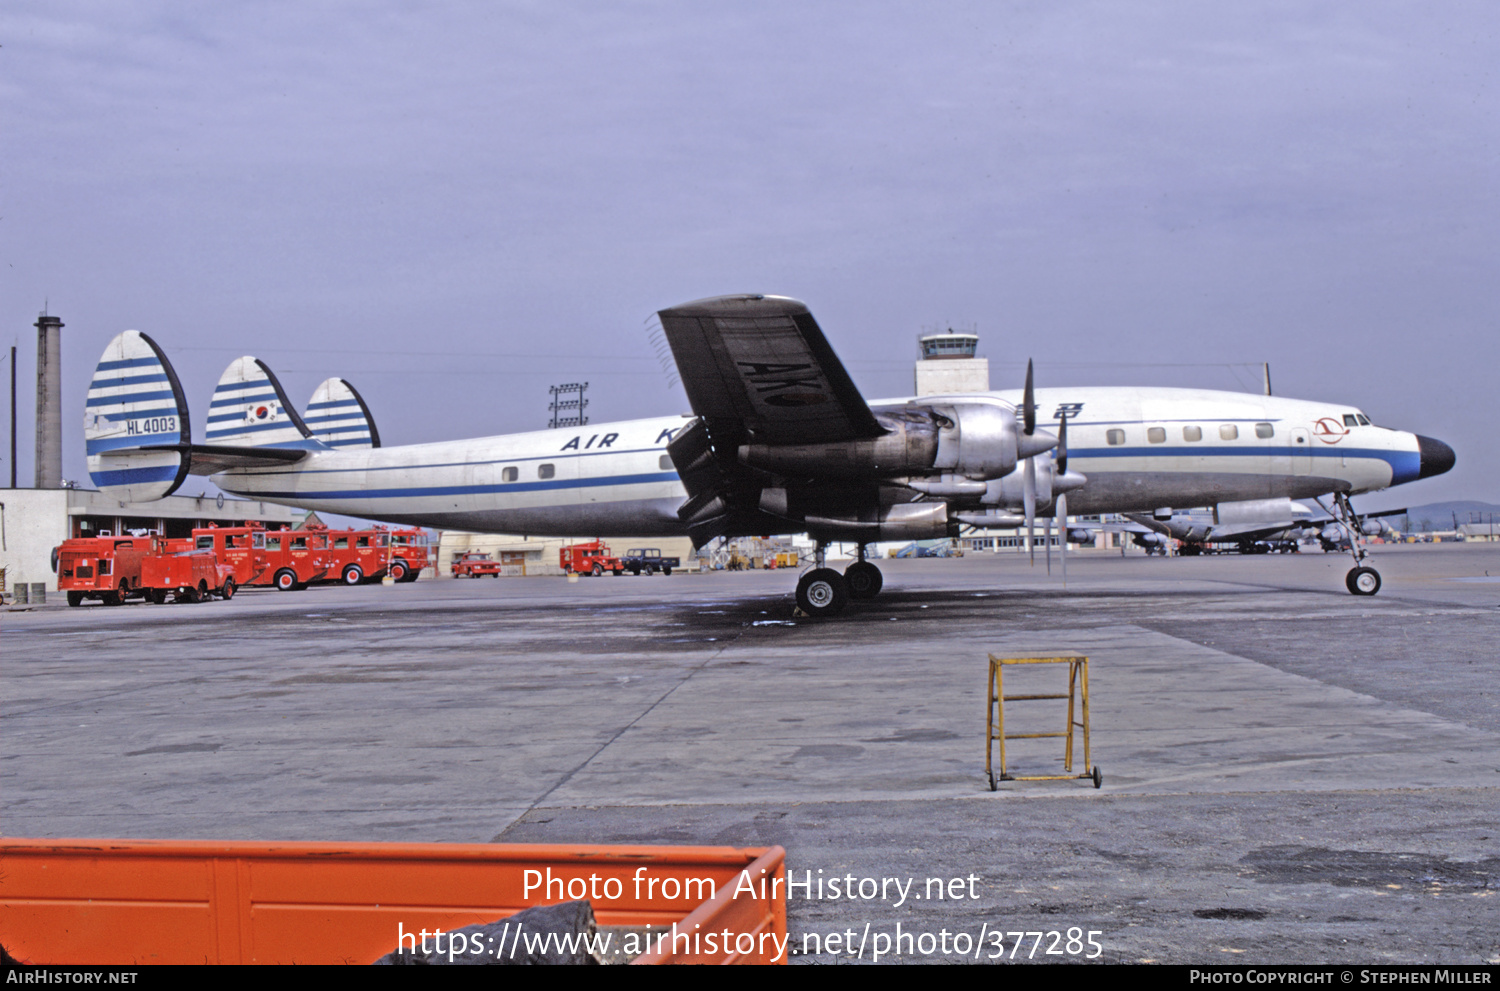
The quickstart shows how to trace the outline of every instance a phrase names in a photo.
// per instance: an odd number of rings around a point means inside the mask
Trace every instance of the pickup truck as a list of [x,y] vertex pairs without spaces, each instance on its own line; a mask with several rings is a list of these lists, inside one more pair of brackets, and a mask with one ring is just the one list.
[[649,575],[659,571],[664,575],[670,575],[673,569],[680,567],[680,559],[675,557],[663,557],[658,548],[632,548],[620,559],[625,569],[636,575],[645,574]]
[[478,578],[482,576],[497,577],[501,574],[502,563],[493,560],[490,554],[477,552],[469,552],[454,556],[452,567],[453,578],[463,577]]

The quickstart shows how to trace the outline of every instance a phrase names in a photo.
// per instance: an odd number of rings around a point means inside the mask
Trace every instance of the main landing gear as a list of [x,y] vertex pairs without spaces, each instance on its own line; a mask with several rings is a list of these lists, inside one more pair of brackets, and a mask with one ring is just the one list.
[[815,567],[800,576],[796,591],[797,606],[810,617],[821,618],[838,615],[850,599],[864,600],[873,599],[883,588],[883,577],[879,568],[865,559],[866,545],[858,545],[858,560],[848,566],[842,575],[837,571],[824,565],[826,542],[819,541],[816,546],[814,557]]
[[1334,509],[1333,514],[1350,535],[1350,549],[1355,565],[1346,575],[1346,586],[1352,595],[1373,596],[1381,589],[1381,575],[1375,569],[1364,564],[1367,552],[1363,545],[1362,522],[1354,512],[1345,493],[1334,493]]

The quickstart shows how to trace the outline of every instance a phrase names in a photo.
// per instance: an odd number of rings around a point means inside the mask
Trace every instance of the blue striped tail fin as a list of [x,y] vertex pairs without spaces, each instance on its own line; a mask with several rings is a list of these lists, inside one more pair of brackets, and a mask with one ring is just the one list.
[[266,447],[312,449],[323,448],[299,416],[273,372],[261,360],[244,355],[230,364],[223,374],[215,390],[205,425],[205,444],[216,447]]
[[303,418],[314,438],[331,448],[338,449],[376,448],[380,446],[380,438],[367,405],[351,384],[341,378],[334,377],[326,380],[318,386],[310,400]]
[[130,329],[116,336],[106,347],[89,386],[85,409],[84,429],[89,473],[94,486],[123,501],[147,501],[161,498],[174,492],[188,475],[191,435],[187,403],[176,373],[159,347],[145,334]]

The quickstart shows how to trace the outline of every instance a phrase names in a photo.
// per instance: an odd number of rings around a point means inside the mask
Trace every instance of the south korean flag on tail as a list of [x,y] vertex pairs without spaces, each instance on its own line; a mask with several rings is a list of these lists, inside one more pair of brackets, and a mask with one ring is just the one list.
[[303,448],[319,446],[290,402],[276,377],[264,363],[251,356],[243,356],[231,363],[221,377],[210,405],[205,428],[205,443],[210,446]]
[[191,436],[186,399],[174,370],[159,347],[145,334],[130,329],[117,336],[107,345],[90,383],[85,406],[84,429],[89,475],[95,487],[122,501],[151,501],[173,493],[187,476]]

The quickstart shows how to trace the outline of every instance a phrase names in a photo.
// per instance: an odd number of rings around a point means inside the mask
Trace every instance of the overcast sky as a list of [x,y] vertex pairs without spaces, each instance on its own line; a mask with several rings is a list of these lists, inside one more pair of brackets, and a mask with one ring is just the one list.
[[763,291],[805,299],[868,398],[909,393],[918,332],[947,325],[978,329],[996,388],[1018,385],[1030,356],[1041,384],[1157,384],[1259,390],[1258,362],[1269,361],[1277,394],[1358,405],[1379,423],[1444,439],[1458,451],[1455,471],[1370,500],[1370,507],[1466,498],[1500,501],[1497,453],[1500,302],[1500,8],[1492,2],[1398,3],[651,3],[131,3],[7,0],[0,26],[0,345],[20,345],[20,481],[32,481],[35,321],[44,304],[64,320],[65,477],[86,480],[80,421],[87,381],[107,340],[128,327],[148,332],[169,353],[188,391],[197,437],[218,374],[241,353],[265,359],[300,406],[324,377],[343,374],[366,396],[386,445],[544,428],[549,384],[586,379],[594,422],[682,412],[688,403],[661,367],[646,330],[656,309],[714,294]]

